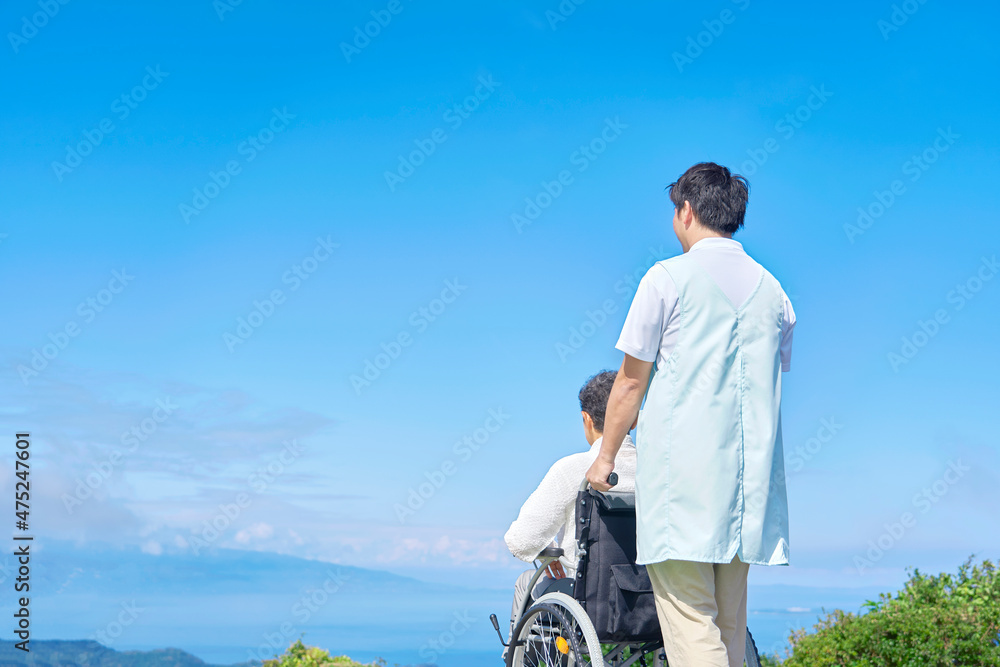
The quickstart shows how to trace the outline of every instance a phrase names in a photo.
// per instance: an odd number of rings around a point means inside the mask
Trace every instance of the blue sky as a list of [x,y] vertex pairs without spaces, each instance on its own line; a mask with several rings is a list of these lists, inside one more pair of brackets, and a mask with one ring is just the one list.
[[[968,554],[995,555],[1000,539],[994,507],[1000,467],[997,449],[998,206],[995,7],[911,3],[894,16],[894,4],[778,5],[741,1],[679,6],[579,4],[537,1],[493,4],[386,2],[221,4],[69,2],[42,21],[38,3],[16,0],[0,10],[4,101],[0,115],[0,267],[5,285],[4,424],[34,433],[37,535],[183,551],[241,492],[252,500],[213,543],[304,556],[440,579],[457,576],[502,585],[519,569],[501,541],[520,504],[555,459],[584,447],[575,394],[588,375],[622,361],[614,346],[637,278],[655,261],[678,253],[665,186],[696,161],[715,160],[747,175],[752,189],[745,229],[736,238],[778,277],[791,297],[799,320],[783,404],[793,568],[754,571],[758,582],[840,586],[895,585],[905,565],[952,568]],[[90,498],[68,512],[64,497],[116,451],[124,452]],[[396,510],[421,484],[444,474],[444,484],[401,522]],[[492,409],[508,416],[474,451],[454,445],[484,427]],[[35,374],[24,372],[48,343],[51,360]],[[129,452],[121,435],[134,427],[146,438]],[[367,362],[384,366],[358,391]],[[892,528],[908,511],[914,518],[897,539]],[[879,538],[890,547],[875,559],[865,555]],[[345,49],[367,25],[374,37]],[[236,344],[241,319],[256,321]],[[279,459],[293,439],[300,453]]]

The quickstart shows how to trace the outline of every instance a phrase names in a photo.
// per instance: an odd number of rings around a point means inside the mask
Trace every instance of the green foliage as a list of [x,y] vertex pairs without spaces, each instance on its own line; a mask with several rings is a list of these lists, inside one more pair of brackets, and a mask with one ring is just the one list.
[[971,556],[959,569],[957,575],[945,573],[932,577],[914,569],[904,587],[894,595],[883,593],[878,600],[865,602],[866,613],[854,614],[837,610],[820,619],[813,631],[799,630],[791,633],[789,653],[782,664],[774,658],[762,659],[762,665],[790,667],[938,667],[960,665],[964,667],[1000,667],[1000,573],[990,560],[974,565]]
[[276,659],[265,660],[262,667],[385,667],[386,662],[379,658],[373,663],[365,665],[355,662],[346,656],[331,657],[329,652],[316,647],[306,647],[300,638],[286,650],[285,654]]
[[762,654],[759,656],[761,667],[781,667],[782,663],[779,658],[775,657],[766,654]]

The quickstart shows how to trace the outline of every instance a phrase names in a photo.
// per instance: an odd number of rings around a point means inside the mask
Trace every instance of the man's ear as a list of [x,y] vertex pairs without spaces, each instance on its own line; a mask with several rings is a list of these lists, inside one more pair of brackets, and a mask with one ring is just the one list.
[[594,425],[593,424],[593,420],[590,414],[585,411],[581,411],[583,422],[585,426],[590,429],[593,429]]
[[690,227],[694,221],[693,208],[688,200],[684,200],[684,206],[681,212],[681,220],[686,230]]

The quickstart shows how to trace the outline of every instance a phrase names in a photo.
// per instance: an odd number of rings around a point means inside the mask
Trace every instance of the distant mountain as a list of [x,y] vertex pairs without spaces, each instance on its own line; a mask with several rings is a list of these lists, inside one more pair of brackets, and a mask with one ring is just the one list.
[[266,552],[220,548],[213,548],[198,554],[166,551],[158,555],[144,553],[136,547],[118,548],[99,543],[76,546],[72,542],[46,540],[35,553],[32,588],[35,595],[96,594],[106,597],[130,597],[140,590],[144,597],[156,597],[160,595],[209,594],[221,595],[253,592],[259,594],[286,593],[300,586],[316,586],[333,575],[341,592],[360,591],[386,593],[423,593],[433,590],[465,588],[434,585],[411,578],[380,571]]
[[[181,649],[171,648],[148,651],[117,651],[92,640],[41,640],[31,639],[28,653],[15,648],[15,641],[0,640],[0,667],[22,667],[26,665],[32,667],[214,667]],[[251,661],[236,663],[230,667],[254,667],[260,663]]]

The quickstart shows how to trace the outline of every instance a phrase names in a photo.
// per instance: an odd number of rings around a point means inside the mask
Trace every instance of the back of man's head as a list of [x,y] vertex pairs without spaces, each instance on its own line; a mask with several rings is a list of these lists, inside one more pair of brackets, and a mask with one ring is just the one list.
[[719,233],[731,235],[743,226],[749,192],[749,184],[743,176],[730,173],[730,169],[712,162],[703,162],[690,167],[678,180],[668,186],[669,196],[677,209],[683,208],[685,200],[690,202],[695,216],[701,224]]
[[618,371],[606,371],[597,373],[589,378],[579,392],[580,410],[589,414],[593,422],[594,429],[599,432],[603,432],[607,405],[611,390]]

